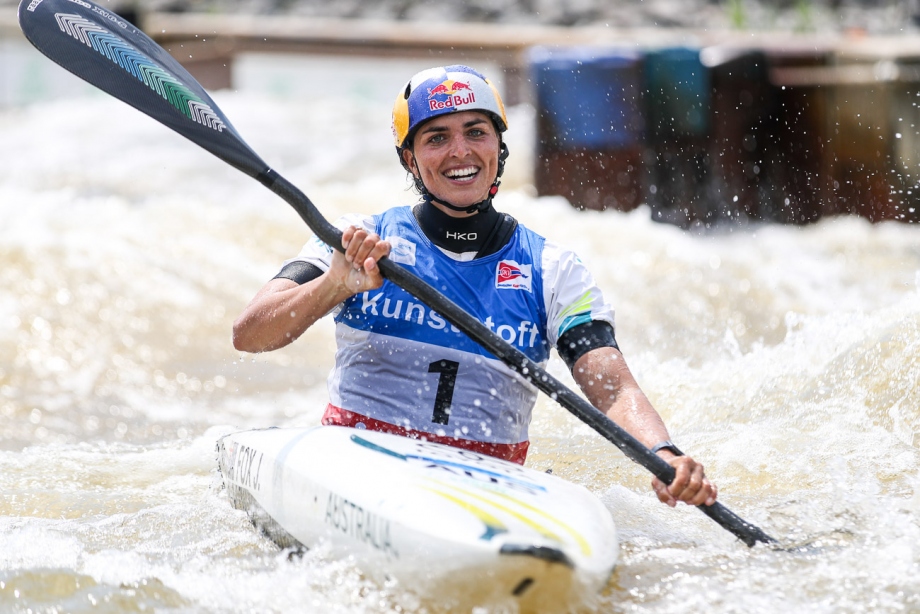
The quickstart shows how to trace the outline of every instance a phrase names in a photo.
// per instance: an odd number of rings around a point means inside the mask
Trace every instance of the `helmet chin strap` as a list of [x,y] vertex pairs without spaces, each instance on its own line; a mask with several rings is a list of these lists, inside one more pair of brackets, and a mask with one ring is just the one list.
[[443,199],[435,195],[427,189],[420,175],[413,175],[416,187],[426,202],[433,202],[444,206],[451,210],[464,213],[476,213],[488,210],[492,205],[492,201],[498,190],[500,185],[500,179],[504,171],[505,162],[509,154],[508,147],[502,139],[500,147],[500,152],[496,177],[489,190],[487,197],[483,200],[468,206],[458,206]]

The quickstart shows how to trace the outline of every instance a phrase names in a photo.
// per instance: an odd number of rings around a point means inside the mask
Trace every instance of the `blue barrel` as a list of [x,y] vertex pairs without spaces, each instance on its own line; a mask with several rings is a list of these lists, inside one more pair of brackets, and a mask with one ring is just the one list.
[[548,127],[548,134],[540,136],[549,141],[545,143],[559,148],[614,149],[630,148],[641,142],[643,126],[641,103],[642,77],[641,67],[642,57],[637,50],[627,49],[587,47],[553,48],[539,47],[530,51],[530,71],[535,88],[538,110]]
[[709,126],[711,87],[709,70],[702,63],[699,50],[685,47],[675,47],[650,50],[646,54],[644,68],[647,115],[649,133],[652,139],[679,137],[705,137],[709,131]]
[[530,52],[530,75],[534,84],[538,115],[537,128],[535,183],[538,193],[562,195],[576,208],[602,210],[607,209],[630,210],[641,204],[643,199],[642,146],[644,125],[642,106],[642,55],[634,49],[586,47],[536,48]]

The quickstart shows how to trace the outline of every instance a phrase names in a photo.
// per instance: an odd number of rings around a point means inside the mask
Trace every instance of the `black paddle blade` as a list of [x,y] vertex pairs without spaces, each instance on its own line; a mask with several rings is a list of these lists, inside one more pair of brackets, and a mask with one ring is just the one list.
[[261,177],[268,169],[267,165],[250,149],[199,83],[170,55],[145,34],[116,14],[86,0],[21,0],[18,15],[21,29],[32,44],[54,62],[100,89],[132,106],[174,130],[250,176]]

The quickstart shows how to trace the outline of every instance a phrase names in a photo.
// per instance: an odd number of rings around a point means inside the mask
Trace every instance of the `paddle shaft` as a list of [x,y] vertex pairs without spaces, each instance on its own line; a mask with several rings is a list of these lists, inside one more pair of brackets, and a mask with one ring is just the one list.
[[[74,74],[162,123],[248,175],[257,179],[291,205],[322,241],[341,251],[341,231],[327,221],[306,195],[268,166],[245,142],[203,88],[177,61],[145,34],[113,13],[86,0],[22,0],[19,9],[20,25],[28,40],[45,55]],[[674,481],[674,469],[599,411],[431,286],[386,257],[378,263],[385,277],[429,306],[512,369],[615,445],[666,484]],[[776,542],[758,528],[742,520],[720,504],[699,508],[751,547],[757,542],[770,543]]]

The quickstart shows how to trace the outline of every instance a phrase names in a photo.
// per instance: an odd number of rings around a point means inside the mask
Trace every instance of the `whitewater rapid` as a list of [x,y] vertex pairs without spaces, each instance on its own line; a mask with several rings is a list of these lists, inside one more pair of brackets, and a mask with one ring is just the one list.
[[[239,355],[230,344],[230,324],[249,299],[311,235],[295,213],[264,187],[146,117],[105,95],[81,95],[0,109],[0,610],[15,612],[423,612],[406,587],[372,585],[349,561],[331,560],[320,549],[294,561],[253,530],[244,514],[231,508],[216,472],[214,443],[221,434],[242,428],[315,424],[321,415],[333,347],[331,323],[323,321],[289,348],[263,356]],[[594,612],[920,612],[920,506],[917,432],[920,427],[920,235],[914,226],[833,217],[803,228],[750,224],[693,232],[651,222],[646,208],[630,212],[576,212],[561,198],[536,198],[531,183],[533,109],[511,108],[509,171],[496,204],[530,227],[580,252],[617,310],[617,338],[642,387],[667,421],[675,442],[705,463],[726,505],[798,551],[750,550],[695,509],[662,507],[651,494],[648,474],[548,399],[541,398],[535,411],[529,464],[588,487],[607,504],[621,532],[621,561]],[[389,140],[389,97],[345,91],[326,96],[251,90],[215,93],[215,99],[256,152],[311,197],[328,218],[415,202]],[[549,371],[571,384],[560,360],[554,356]]]

